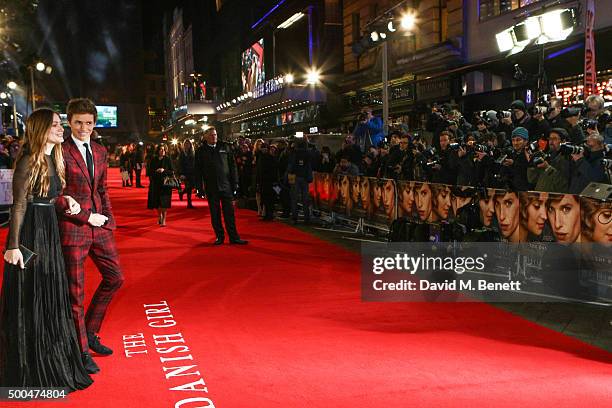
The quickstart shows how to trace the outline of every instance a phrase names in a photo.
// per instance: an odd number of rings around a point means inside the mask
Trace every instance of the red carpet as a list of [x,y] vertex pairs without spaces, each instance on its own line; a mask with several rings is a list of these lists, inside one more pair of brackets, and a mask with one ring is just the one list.
[[[359,256],[280,223],[260,223],[252,211],[239,211],[238,224],[242,237],[251,241],[249,246],[212,247],[213,235],[205,202],[196,200],[197,210],[187,210],[185,202],[174,201],[166,228],[158,227],[154,212],[146,210],[146,189],[121,189],[117,170],[109,182],[119,228],[116,235],[126,280],[108,315],[100,337],[116,351],[113,356],[95,358],[102,369],[89,389],[69,395],[69,403],[31,403],[27,405],[46,407],[206,407],[386,407],[612,407],[612,355],[485,304],[422,304],[360,303]],[[144,305],[167,301],[176,326],[165,328],[149,328]],[[148,353],[125,357],[122,336],[143,333],[146,347],[131,349]],[[182,334],[183,342],[154,345],[153,335]],[[90,263],[87,278],[89,297],[100,277]],[[200,391],[175,388],[192,382]],[[150,314],[152,319],[168,313]]]

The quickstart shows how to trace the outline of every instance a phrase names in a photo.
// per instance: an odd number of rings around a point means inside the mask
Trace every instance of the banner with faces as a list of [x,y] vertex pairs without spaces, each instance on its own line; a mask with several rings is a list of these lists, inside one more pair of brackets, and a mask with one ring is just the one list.
[[399,217],[423,223],[442,224],[453,222],[468,226],[472,230],[488,231],[488,237],[495,237],[499,240],[516,243],[523,242],[555,242],[565,244],[585,242],[612,244],[612,203],[570,194],[559,194],[540,192],[517,192],[495,189],[488,189],[423,182],[407,181],[398,181],[360,176],[342,176],[334,177],[328,173],[315,173],[311,194],[314,208],[335,212],[346,217],[365,220],[371,223],[389,226]]

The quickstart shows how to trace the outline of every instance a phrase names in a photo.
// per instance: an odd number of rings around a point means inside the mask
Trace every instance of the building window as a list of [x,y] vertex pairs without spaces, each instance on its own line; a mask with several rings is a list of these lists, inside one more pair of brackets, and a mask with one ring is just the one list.
[[491,18],[510,11],[515,10],[538,2],[542,0],[479,0],[479,17],[481,21]]
[[360,20],[360,16],[359,12],[355,12],[357,13],[352,13],[352,38],[353,42],[356,42],[360,40],[361,34]]

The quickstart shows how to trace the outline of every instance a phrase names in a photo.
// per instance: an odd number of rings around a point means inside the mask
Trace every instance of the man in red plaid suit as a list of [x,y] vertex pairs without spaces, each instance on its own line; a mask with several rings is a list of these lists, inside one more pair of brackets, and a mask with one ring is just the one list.
[[[62,144],[65,166],[66,186],[63,193],[72,197],[82,206],[79,214],[71,215],[66,213],[68,203],[61,198],[56,201],[62,245],[70,287],[70,294],[73,315],[82,352],[83,363],[90,374],[98,372],[99,368],[90,354],[90,350],[102,355],[112,354],[112,350],[100,343],[100,339],[97,335],[109,304],[124,280],[119,264],[119,260],[113,233],[116,226],[107,189],[107,150],[99,144],[91,141],[91,135],[97,120],[97,109],[90,99],[74,99],[68,102],[67,115],[71,133]],[[84,265],[87,255],[91,257],[102,276],[102,280],[96,291],[86,312],[84,312]]]

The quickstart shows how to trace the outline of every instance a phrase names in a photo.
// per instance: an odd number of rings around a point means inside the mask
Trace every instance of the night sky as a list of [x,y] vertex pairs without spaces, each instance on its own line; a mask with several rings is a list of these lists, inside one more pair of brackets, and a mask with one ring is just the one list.
[[61,101],[76,96],[87,96],[99,101],[143,102],[142,77],[145,71],[145,62],[147,71],[163,74],[163,50],[162,19],[163,11],[171,2],[134,0],[114,1],[72,0],[56,0],[52,1],[41,1],[37,18],[41,32],[33,40],[38,44],[35,53],[53,66],[55,72],[49,77],[38,73],[40,88],[52,101]]

